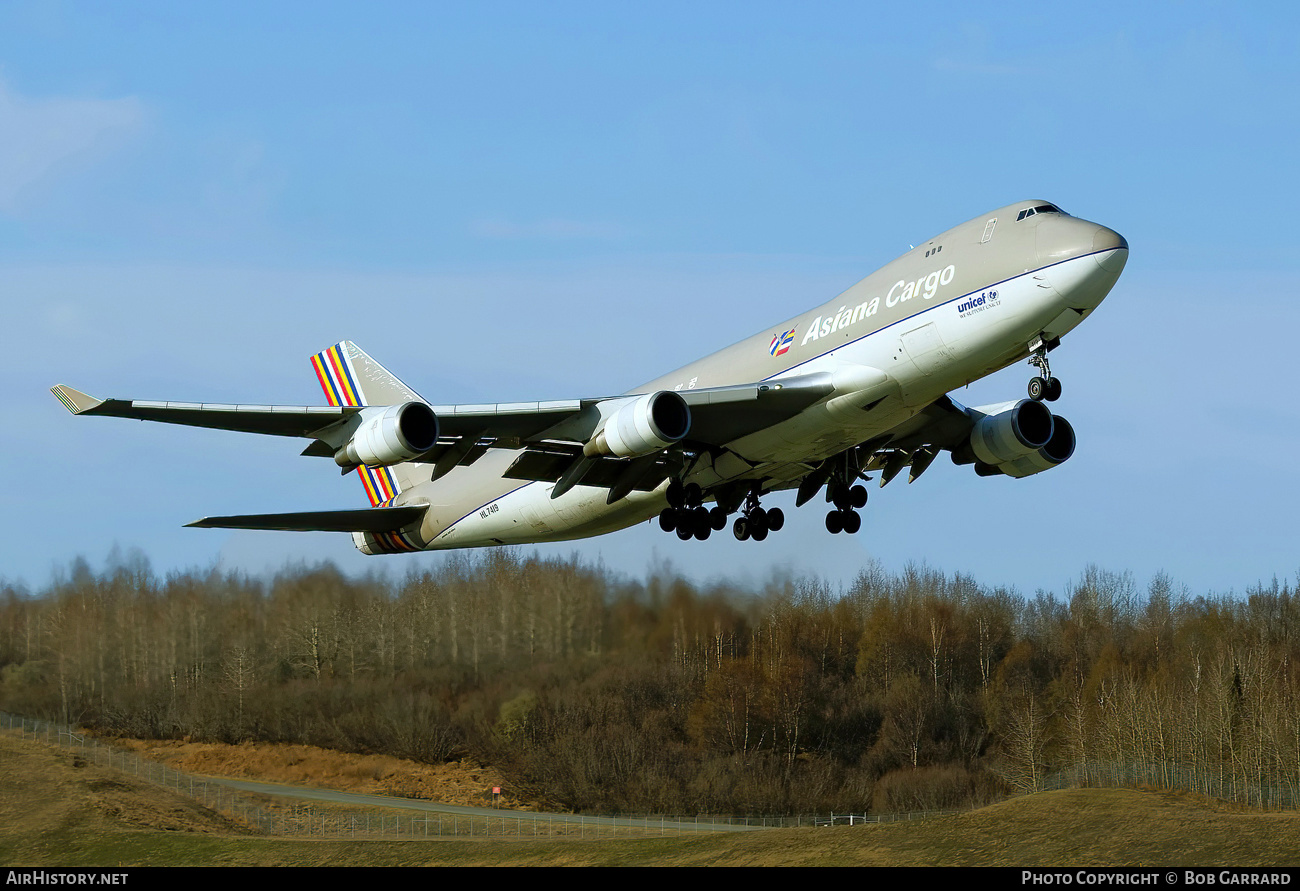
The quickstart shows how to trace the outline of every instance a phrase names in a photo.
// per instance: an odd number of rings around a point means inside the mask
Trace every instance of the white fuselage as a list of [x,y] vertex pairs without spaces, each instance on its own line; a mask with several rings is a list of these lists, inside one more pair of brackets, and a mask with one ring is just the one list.
[[[762,480],[765,488],[800,478],[817,462],[898,426],[950,391],[1027,357],[1031,340],[1060,338],[1086,317],[1110,291],[1127,256],[1127,244],[1110,230],[1062,214],[1034,229],[1003,218],[1000,244],[989,245],[995,217],[977,219],[932,240],[927,251],[944,250],[934,257],[920,246],[827,304],[800,317],[650,383],[632,392],[721,386],[758,381],[778,384],[783,378],[825,371],[835,376],[836,393],[792,417],[728,444],[721,454],[705,456],[691,467],[682,482],[698,482],[704,489],[738,479]],[[492,449],[475,464],[403,493],[403,501],[430,503],[421,532],[429,550],[580,538],[620,529],[654,517],[666,506],[665,484],[652,491],[635,491],[607,505],[607,489],[579,485],[552,499],[553,483],[502,479],[516,452]],[[768,336],[783,329],[796,331],[784,363],[768,366]]]

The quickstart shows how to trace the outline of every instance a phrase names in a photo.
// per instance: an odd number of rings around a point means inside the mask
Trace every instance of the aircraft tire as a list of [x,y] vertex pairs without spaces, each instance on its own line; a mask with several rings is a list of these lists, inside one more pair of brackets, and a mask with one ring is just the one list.
[[702,491],[699,485],[695,483],[691,483],[684,486],[684,503],[686,506],[695,507],[700,505],[702,500]]
[[784,516],[783,511],[779,508],[773,508],[766,511],[767,523],[768,529],[773,532],[780,531],[784,524]]
[[687,526],[679,524],[675,531],[678,538],[683,541],[686,541],[692,538],[692,531]]
[[678,480],[674,480],[669,483],[666,492],[666,497],[670,506],[674,508],[680,508],[685,504],[684,493],[684,487]]
[[745,541],[750,537],[749,524],[747,518],[741,517],[736,519],[733,525],[733,533],[736,539],[740,541]]
[[1059,378],[1053,377],[1047,381],[1044,398],[1048,401],[1054,402],[1060,398],[1062,391],[1062,386]]
[[832,495],[831,500],[835,507],[840,510],[848,509],[851,505],[851,495],[848,487],[839,483],[835,483],[831,491]]
[[836,510],[827,513],[825,524],[828,531],[833,534],[837,534],[843,531],[843,517],[840,511]]
[[673,508],[669,507],[664,509],[660,512],[658,520],[661,530],[665,532],[673,532],[677,526],[677,511]]
[[1047,382],[1041,377],[1035,376],[1030,381],[1028,387],[1028,394],[1030,399],[1036,402],[1043,402],[1047,387]]
[[850,534],[857,533],[861,527],[861,515],[854,511],[847,511],[843,517],[843,526],[845,533]]
[[725,509],[720,506],[716,506],[709,511],[710,524],[713,531],[721,531],[726,527],[727,521],[727,513]]
[[850,496],[851,506],[855,508],[860,508],[865,507],[868,499],[868,492],[865,486],[859,485],[855,485],[850,491]]

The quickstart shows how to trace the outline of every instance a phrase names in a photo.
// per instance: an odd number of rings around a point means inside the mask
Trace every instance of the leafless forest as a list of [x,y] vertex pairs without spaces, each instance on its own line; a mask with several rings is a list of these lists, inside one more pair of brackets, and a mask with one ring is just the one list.
[[498,550],[457,557],[402,580],[350,579],[328,566],[287,570],[268,582],[212,571],[155,577],[142,555],[113,559],[99,575],[81,560],[37,593],[0,585],[0,709],[140,737],[298,742],[362,752],[380,751],[432,762],[469,755],[502,768],[520,790],[554,807],[610,812],[775,813],[957,807],[1037,788],[1054,775],[1101,783],[1138,764],[1149,781],[1174,783],[1254,803],[1295,803],[1300,792],[1300,595],[1278,580],[1234,596],[1199,596],[1158,575],[1143,590],[1130,575],[1089,567],[1063,592],[1026,597],[920,567],[893,574],[870,564],[844,592],[799,579],[775,579],[762,591],[703,589],[667,575],[629,582],[591,566]]

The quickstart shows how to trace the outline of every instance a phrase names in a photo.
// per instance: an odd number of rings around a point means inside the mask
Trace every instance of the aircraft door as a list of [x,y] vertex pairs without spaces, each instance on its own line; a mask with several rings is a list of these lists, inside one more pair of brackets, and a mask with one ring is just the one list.
[[943,340],[934,323],[929,323],[903,334],[901,339],[904,350],[922,374],[930,375],[954,360],[953,354]]

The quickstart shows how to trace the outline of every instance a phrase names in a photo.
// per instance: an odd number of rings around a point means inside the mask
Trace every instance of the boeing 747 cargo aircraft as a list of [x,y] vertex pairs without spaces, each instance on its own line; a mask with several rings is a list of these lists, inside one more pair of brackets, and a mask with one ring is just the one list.
[[[799,507],[825,492],[829,533],[856,533],[868,492],[860,482],[878,471],[882,486],[906,469],[915,481],[942,450],[980,475],[1029,476],[1068,460],[1075,448],[1074,429],[1046,406],[1061,396],[1061,382],[1052,375],[1047,355],[1098,306],[1115,284],[1128,259],[1127,241],[1109,228],[1074,217],[1045,201],[1024,201],[970,220],[919,245],[835,298],[622,395],[528,403],[436,406],[351,342],[340,342],[310,360],[328,406],[242,405],[96,399],[64,385],[52,390],[72,412],[310,439],[303,455],[322,457],[362,480],[371,508],[205,518],[189,525],[218,528],[349,532],[363,553],[380,554],[565,540],[598,535],[656,518],[665,532],[702,540],[731,524],[736,539],[761,541],[784,526],[783,511],[760,506],[769,491],[795,489]],[[1027,398],[972,408],[959,405],[948,392],[1025,359],[1034,367]]]

